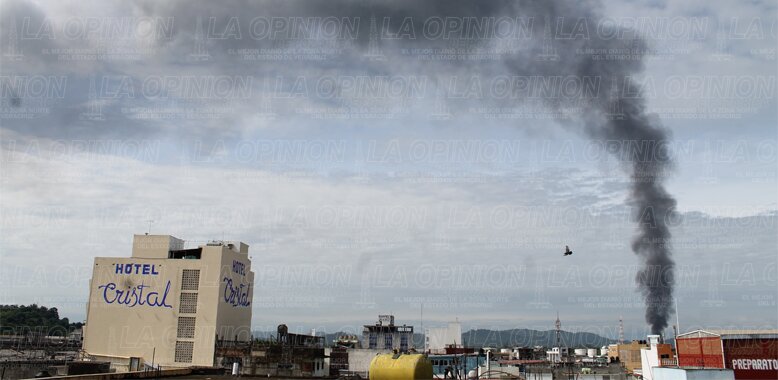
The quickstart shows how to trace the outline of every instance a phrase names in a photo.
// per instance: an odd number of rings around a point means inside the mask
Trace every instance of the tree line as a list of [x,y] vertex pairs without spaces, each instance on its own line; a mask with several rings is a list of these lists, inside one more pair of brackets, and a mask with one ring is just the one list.
[[79,322],[71,323],[68,318],[60,318],[56,307],[49,308],[33,304],[31,305],[0,305],[0,334],[7,335],[25,335],[34,333],[57,336],[64,336],[73,331],[82,327],[83,323]]

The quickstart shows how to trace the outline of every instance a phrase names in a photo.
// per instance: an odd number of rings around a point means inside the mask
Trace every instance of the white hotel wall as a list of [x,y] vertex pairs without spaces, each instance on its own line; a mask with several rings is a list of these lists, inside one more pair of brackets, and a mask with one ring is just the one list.
[[[130,357],[142,357],[145,362],[165,367],[214,366],[214,347],[216,336],[227,339],[249,340],[254,276],[247,253],[248,246],[241,243],[233,248],[224,245],[202,246],[201,259],[167,259],[168,250],[181,248],[180,240],[164,235],[136,235],[133,245],[133,258],[95,258],[84,337],[84,349],[89,355],[117,362],[125,361]],[[182,274],[185,269],[200,271],[197,290],[186,290],[185,293],[197,293],[197,308],[194,314],[181,312]],[[159,292],[159,304],[164,299],[164,305],[136,304],[136,298],[115,297],[118,291],[139,286],[143,286],[143,302],[154,301],[155,297],[147,298],[150,292]],[[192,363],[175,361],[176,341],[193,343]],[[179,317],[195,317],[194,338],[178,338]],[[234,288],[240,289],[240,284],[244,285],[243,291],[249,293],[239,299],[238,306],[228,303],[231,292],[225,279],[231,280]],[[116,273],[116,265],[124,264],[141,265],[130,274]],[[238,273],[232,269],[235,261],[244,269]],[[143,265],[153,266],[156,275],[150,269],[144,274]],[[104,286],[115,283],[116,289]],[[164,296],[168,281],[171,285]]]

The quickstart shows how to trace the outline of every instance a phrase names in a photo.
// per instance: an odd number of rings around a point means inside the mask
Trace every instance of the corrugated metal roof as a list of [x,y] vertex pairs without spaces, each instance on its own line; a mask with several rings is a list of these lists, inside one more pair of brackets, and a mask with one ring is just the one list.
[[696,330],[689,332],[677,335],[678,338],[689,338],[710,337],[716,337],[720,335],[708,331],[700,330]]
[[719,336],[723,339],[730,339],[743,337],[748,338],[778,338],[778,329],[713,329],[709,330],[697,330],[678,335],[678,338],[714,337]]
[[749,335],[778,334],[778,329],[723,329],[717,330],[704,330],[718,335]]
[[502,360],[498,361],[499,364],[510,365],[531,364],[540,364],[547,363],[547,361],[543,360],[539,360],[519,359],[513,359],[509,360]]

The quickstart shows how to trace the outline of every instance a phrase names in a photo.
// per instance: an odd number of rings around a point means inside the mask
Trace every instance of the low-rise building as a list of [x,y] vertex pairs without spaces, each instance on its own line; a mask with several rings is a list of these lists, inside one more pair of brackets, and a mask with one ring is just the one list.
[[735,378],[732,370],[722,369],[696,368],[661,367],[656,367],[653,372],[653,380],[734,380]]
[[636,368],[635,373],[642,375],[643,379],[648,380],[653,380],[653,369],[666,366],[675,366],[676,364],[674,359],[672,346],[669,344],[660,343],[660,335],[647,335],[649,348],[644,348],[640,350],[641,358],[641,369],[639,372]]
[[379,315],[378,321],[373,325],[364,325],[361,346],[362,348],[371,349],[398,350],[405,353],[414,348],[413,341],[413,326],[402,325],[402,326],[395,325],[393,315]]
[[724,368],[733,370],[735,379],[778,379],[778,330],[698,330],[678,335],[676,339],[676,347],[679,367],[691,368]]
[[564,361],[569,355],[569,349],[566,347],[552,347],[550,350],[546,351],[546,360],[552,363],[560,363]]
[[249,375],[265,377],[289,377],[293,378],[306,377],[322,377],[330,375],[330,370],[325,358],[324,337],[320,336],[289,333],[287,326],[282,324],[278,326],[276,340],[262,344],[255,344],[251,349],[251,356],[250,363],[246,363],[246,369],[242,372]]
[[609,344],[607,347],[607,352],[608,361],[612,363],[613,362],[617,362],[620,360],[619,355],[618,348],[618,344]]
[[[632,373],[639,372],[642,368],[641,350],[649,347],[645,340],[634,340],[627,344],[618,344],[616,351],[616,356],[618,360],[628,373]],[[609,356],[612,350],[609,349]]]

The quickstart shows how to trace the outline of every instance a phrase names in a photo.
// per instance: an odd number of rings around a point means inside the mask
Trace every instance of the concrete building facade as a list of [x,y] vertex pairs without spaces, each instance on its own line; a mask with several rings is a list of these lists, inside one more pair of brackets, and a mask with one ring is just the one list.
[[722,369],[681,368],[674,367],[659,367],[654,368],[653,377],[654,380],[734,380],[735,378],[732,370]]
[[375,325],[364,325],[361,347],[368,349],[378,349],[391,350],[395,349],[401,352],[406,352],[414,347],[413,342],[413,326],[404,325],[400,326],[394,324],[394,315],[379,315],[379,319]]
[[289,333],[287,325],[278,325],[278,333],[275,341],[266,342],[253,345],[250,350],[250,362],[243,361],[244,369],[243,374],[262,377],[290,378],[311,377],[319,378],[329,375],[329,368],[326,358],[324,346],[324,336],[319,336]]
[[640,340],[635,340],[626,344],[619,344],[615,350],[609,349],[609,356],[612,352],[626,370],[630,373],[640,372],[642,368],[642,364],[641,349],[650,348],[646,341]]
[[215,241],[195,248],[185,249],[183,240],[167,235],[134,235],[132,253],[130,258],[110,257],[98,257],[94,260],[83,345],[84,352],[95,359],[111,361],[118,370],[132,358],[139,358],[146,366],[163,367],[214,366],[216,343],[226,341],[247,342],[251,340],[251,310],[254,277],[246,243]]
[[636,368],[635,373],[640,374],[644,380],[654,380],[654,369],[665,366],[675,366],[676,364],[673,358],[674,354],[671,344],[660,343],[660,335],[647,335],[649,348],[644,348],[640,350],[641,360],[641,369],[639,372]]
[[566,347],[552,347],[551,349],[546,351],[546,360],[550,362],[555,364],[563,362],[567,358],[569,357],[569,349]]

